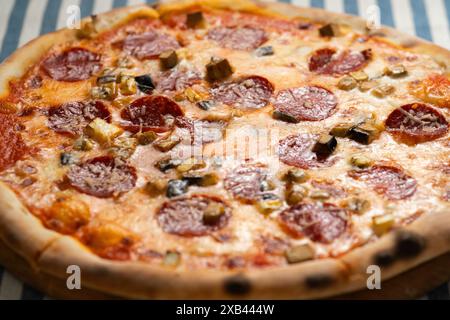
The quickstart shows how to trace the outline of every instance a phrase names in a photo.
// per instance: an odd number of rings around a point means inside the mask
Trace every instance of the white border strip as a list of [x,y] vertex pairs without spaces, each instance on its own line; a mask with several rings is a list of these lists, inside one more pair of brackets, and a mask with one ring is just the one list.
[[430,27],[433,40],[435,43],[448,49],[450,49],[450,40],[449,21],[447,21],[446,13],[444,4],[443,0],[425,0],[425,4],[428,17],[428,21],[430,22]]
[[411,35],[415,35],[415,28],[410,1],[411,0],[394,0],[396,1],[391,1],[392,5],[393,14],[393,18],[397,29],[403,32],[407,33]]
[[0,13],[0,47],[3,42],[3,41],[7,28],[10,15],[11,15],[15,0],[2,0],[2,3]]
[[113,5],[113,0],[93,0],[94,2],[93,10],[93,14],[97,14],[101,13],[106,12],[112,9]]
[[47,0],[42,0],[38,1],[30,1],[25,15],[24,20],[22,31],[19,40],[19,47],[23,45],[29,41],[39,36],[40,29],[47,4]]

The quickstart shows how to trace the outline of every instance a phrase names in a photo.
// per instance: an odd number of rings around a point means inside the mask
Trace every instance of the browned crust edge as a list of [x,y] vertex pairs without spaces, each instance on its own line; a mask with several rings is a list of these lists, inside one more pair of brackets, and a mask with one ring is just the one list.
[[[50,276],[65,282],[67,275],[66,270],[69,265],[79,265],[82,271],[82,286],[86,288],[89,297],[89,289],[127,298],[173,298],[177,299],[266,298],[319,298],[328,297],[360,289],[366,286],[367,275],[366,270],[368,266],[374,263],[374,257],[381,252],[391,255],[392,264],[382,268],[382,279],[389,279],[426,261],[450,251],[450,212],[431,212],[404,229],[401,235],[412,235],[413,240],[420,243],[420,250],[415,251],[407,257],[396,249],[398,245],[399,232],[392,232],[374,242],[352,251],[338,259],[326,259],[307,262],[297,265],[261,270],[245,271],[239,274],[222,271],[208,271],[180,272],[161,268],[138,262],[118,262],[101,259],[88,251],[73,238],[45,229],[37,218],[24,208],[14,193],[4,184],[0,183],[0,239],[5,245],[31,265],[36,272],[44,278]],[[17,51],[0,66],[0,97],[8,94],[8,81],[23,74],[28,66],[34,62],[54,44],[76,38],[74,30],[61,30],[34,40]],[[279,3],[256,4],[262,11],[271,10],[289,17],[298,17],[326,22],[343,19],[354,28],[364,28],[365,24],[362,19],[345,15],[328,13],[317,9],[301,8]],[[407,46],[410,51],[427,53],[449,65],[450,52],[425,41],[401,34],[394,30],[384,27],[377,32],[384,34],[387,39],[397,44]],[[109,19],[111,25],[143,8],[143,6],[115,10],[100,16]]]

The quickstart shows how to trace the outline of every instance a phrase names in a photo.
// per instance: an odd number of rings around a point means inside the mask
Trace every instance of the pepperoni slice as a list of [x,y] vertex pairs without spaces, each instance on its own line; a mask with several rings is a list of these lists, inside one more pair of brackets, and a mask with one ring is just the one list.
[[0,171],[6,169],[14,164],[24,156],[29,150],[29,149],[25,144],[21,136],[18,132],[18,128],[17,117],[13,115],[0,113]]
[[156,58],[163,52],[169,50],[177,50],[180,46],[177,40],[173,37],[169,35],[156,32],[157,31],[150,31],[143,34],[135,35],[131,35],[127,36],[124,40],[117,43],[114,45],[121,48],[125,53],[130,54],[141,60],[148,59]]
[[127,121],[122,124],[126,129],[132,132],[147,131],[164,132],[170,130],[173,126],[173,120],[170,124],[167,117],[171,117],[175,118],[183,115],[183,112],[177,103],[166,97],[162,96],[147,96],[134,101],[121,112],[121,118]]
[[279,218],[281,225],[290,233],[296,237],[301,237],[305,236],[316,242],[327,244],[338,238],[346,231],[348,224],[348,215],[345,210],[330,203],[300,203],[281,212]]
[[401,200],[410,197],[415,193],[417,186],[416,180],[410,176],[404,173],[402,169],[396,167],[384,165],[375,165],[367,169],[350,171],[348,174],[352,178],[366,182],[376,192],[391,200]]
[[254,203],[262,195],[261,184],[266,180],[268,172],[266,166],[259,164],[246,164],[236,168],[226,176],[224,183],[225,189],[232,193],[233,197],[245,203]]
[[160,91],[181,91],[195,84],[200,83],[202,79],[200,73],[196,71],[190,70],[186,70],[172,69],[174,70],[169,70],[162,73],[159,80],[157,84],[157,89]]
[[199,145],[208,143],[220,140],[223,135],[223,130],[226,124],[223,122],[212,122],[208,121],[194,120],[184,117],[178,117],[176,120],[177,127],[188,130],[191,138],[191,144],[195,145]]
[[82,48],[71,48],[57,55],[51,56],[44,60],[41,67],[52,79],[59,81],[74,82],[88,79],[102,68],[101,60],[101,55]]
[[274,105],[275,110],[288,115],[297,121],[318,121],[328,118],[333,112],[337,105],[337,99],[335,95],[328,90],[321,87],[313,86],[306,86],[304,87],[300,87],[281,90],[277,96]]
[[267,34],[263,29],[248,27],[238,27],[234,28],[226,27],[217,27],[209,31],[207,35],[208,39],[218,42],[222,47],[238,50],[250,51],[255,49],[261,45],[268,40]]
[[333,165],[337,159],[335,156],[328,157],[323,159],[317,156],[317,154],[312,151],[312,149],[319,136],[311,134],[298,134],[296,135],[292,135],[280,140],[278,152],[279,158],[285,164],[305,169],[320,167],[327,167]]
[[415,104],[408,104],[394,110],[388,117],[385,123],[388,132],[389,132],[397,139],[408,144],[415,144],[434,140],[445,135],[448,130],[448,124],[444,116],[439,112],[433,108],[425,104],[413,103]]
[[79,101],[81,102],[68,102],[56,107],[52,107],[48,112],[48,126],[53,130],[59,133],[64,133],[72,135],[77,135],[82,133],[84,128],[93,120],[96,118],[101,118],[109,122],[111,114],[107,108],[102,102],[98,101],[85,102]]
[[331,75],[336,75],[336,76],[359,70],[363,68],[371,58],[371,50],[365,50],[360,52],[348,51],[344,51],[338,54],[335,49],[325,48],[324,49],[320,49],[314,52],[310,58],[309,63],[309,70],[320,74]]
[[223,83],[211,89],[211,93],[215,101],[219,101],[228,105],[232,105],[239,108],[249,108],[258,109],[266,106],[269,102],[274,90],[273,86],[266,78],[259,76],[248,76],[250,77],[245,77],[233,82],[229,82]]
[[[195,195],[188,198],[182,198],[168,201],[164,203],[157,213],[157,220],[162,229],[167,233],[190,237],[195,236],[202,236],[207,235],[226,226],[231,216],[231,210],[220,198],[211,196],[201,195]],[[212,223],[205,224],[203,217],[205,212],[210,205],[216,205],[223,206],[225,210],[217,220]]]
[[326,48],[322,49],[320,49],[315,51],[310,58],[309,63],[309,70],[314,72],[319,70],[330,63],[332,59],[333,55],[335,55],[336,51],[332,49]]
[[136,171],[134,168],[125,164],[120,161],[108,156],[104,156],[100,157],[94,158],[82,163],[71,167],[66,176],[69,184],[74,188],[80,192],[101,198],[106,198],[127,192],[135,186],[137,178]]

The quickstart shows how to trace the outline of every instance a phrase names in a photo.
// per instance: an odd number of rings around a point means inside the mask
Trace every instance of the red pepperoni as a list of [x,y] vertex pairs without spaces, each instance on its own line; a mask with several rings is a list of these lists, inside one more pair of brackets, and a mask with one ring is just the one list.
[[15,164],[18,160],[22,159],[25,154],[29,152],[29,148],[25,144],[21,136],[18,132],[18,128],[17,117],[13,115],[0,113],[0,172]]
[[[211,196],[201,195],[195,195],[188,198],[182,198],[168,201],[164,203],[157,213],[157,219],[160,226],[165,232],[182,236],[202,236],[207,235],[226,226],[231,216],[231,210],[220,198]],[[205,212],[209,205],[222,205],[225,210],[218,220],[213,223],[205,223],[203,217]]]
[[336,76],[359,70],[363,68],[371,58],[371,50],[365,50],[361,52],[345,51],[338,54],[335,49],[323,48],[325,49],[320,49],[314,52],[309,61],[309,70],[320,74],[331,75],[336,75]]
[[88,79],[102,68],[101,59],[101,55],[82,48],[71,48],[57,55],[53,55],[44,60],[42,64],[42,68],[53,80],[72,82],[79,81]]
[[53,130],[59,133],[64,133],[72,135],[77,135],[82,133],[84,129],[90,122],[96,118],[101,118],[109,122],[111,114],[107,108],[103,103],[98,101],[85,102],[79,101],[81,102],[68,102],[56,107],[52,107],[48,112],[48,126]]
[[165,51],[170,50],[177,50],[180,46],[177,40],[173,37],[169,35],[156,32],[157,31],[150,31],[143,34],[135,35],[131,35],[127,36],[124,40],[115,44],[115,45],[120,47],[125,53],[130,54],[141,60],[148,59],[156,58]]
[[273,86],[266,78],[258,76],[248,76],[232,82],[222,83],[210,90],[214,100],[240,108],[249,108],[258,109],[266,106],[269,102],[274,90]]
[[333,93],[328,90],[321,87],[313,86],[306,86],[304,87],[292,88],[283,90],[278,93],[274,105],[275,110],[288,115],[297,121],[319,121],[328,118],[333,112],[337,105],[337,99]]
[[278,154],[281,161],[286,164],[304,169],[320,167],[325,167],[333,165],[337,159],[335,156],[328,157],[323,159],[318,157],[317,154],[312,151],[312,149],[319,136],[311,134],[298,134],[296,135],[292,135],[280,140],[279,145]]
[[267,34],[263,29],[248,27],[238,27],[234,28],[224,27],[219,27],[210,30],[207,35],[208,38],[217,42],[223,47],[238,50],[250,51],[255,49],[261,45],[268,40]]
[[188,70],[184,70],[174,69],[162,73],[157,84],[157,89],[161,91],[181,91],[188,87],[201,82],[201,76],[198,71]]
[[408,104],[394,110],[388,117],[385,123],[388,132],[389,132],[397,139],[408,144],[415,144],[433,140],[443,136],[448,132],[448,124],[444,116],[439,112],[433,108],[425,104],[413,103],[415,104]]
[[402,169],[396,167],[384,165],[375,165],[367,169],[350,171],[348,175],[355,179],[364,181],[376,192],[391,200],[401,200],[410,197],[415,193],[417,186],[416,180],[412,177],[404,173]]
[[309,63],[309,70],[312,71],[317,71],[327,65],[331,62],[332,58],[336,52],[335,50],[327,48],[323,48],[325,49],[320,49],[315,51],[310,58]]
[[332,204],[326,203],[300,203],[281,212],[279,217],[281,225],[290,233],[296,237],[301,237],[305,236],[314,241],[327,244],[338,238],[346,231],[348,224],[348,215],[345,210]]
[[266,179],[268,174],[266,166],[259,164],[246,164],[236,168],[225,177],[224,184],[225,188],[232,193],[235,198],[245,203],[252,203],[259,199],[262,194],[261,185]]
[[173,121],[169,124],[168,117],[176,118],[183,115],[183,112],[179,105],[167,97],[161,96],[147,96],[134,101],[121,112],[121,116],[126,122],[122,124],[126,129],[132,132],[147,131],[164,132],[170,130],[173,126]]
[[191,137],[191,144],[198,145],[204,144],[220,140],[222,137],[225,123],[221,122],[214,122],[197,120],[193,120],[188,118],[182,117],[178,117],[176,120],[177,127],[188,130]]
[[135,186],[137,178],[136,171],[133,167],[127,165],[118,160],[108,156],[103,156],[101,157],[94,158],[82,163],[71,167],[66,176],[68,181],[71,186],[80,192],[101,198],[106,198],[118,195],[129,191]]

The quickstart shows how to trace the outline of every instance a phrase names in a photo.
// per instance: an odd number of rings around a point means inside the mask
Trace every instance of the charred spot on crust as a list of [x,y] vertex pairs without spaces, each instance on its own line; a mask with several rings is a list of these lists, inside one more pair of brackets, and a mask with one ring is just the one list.
[[423,250],[425,246],[425,242],[424,238],[413,232],[404,230],[397,232],[395,239],[395,244],[393,250],[389,249],[385,250],[379,252],[374,255],[373,260],[375,264],[382,267],[386,267],[394,263],[396,259],[405,259],[414,257],[420,254]]
[[376,253],[375,255],[373,261],[374,259],[374,264],[379,266],[382,267],[386,267],[390,265],[394,262],[395,258],[395,257],[394,253],[390,250],[386,250]]
[[243,295],[249,293],[251,289],[251,285],[249,280],[245,276],[241,274],[237,274],[237,275],[232,276],[225,279],[224,286],[224,290],[228,293],[232,295]]
[[305,281],[306,286],[310,288],[311,289],[321,289],[327,287],[333,283],[335,279],[331,276],[326,274],[317,274],[315,275],[311,275],[306,278]]
[[396,236],[395,253],[398,258],[411,258],[416,256],[422,252],[425,246],[425,242],[424,238],[417,234],[413,232],[407,231],[399,231]]

